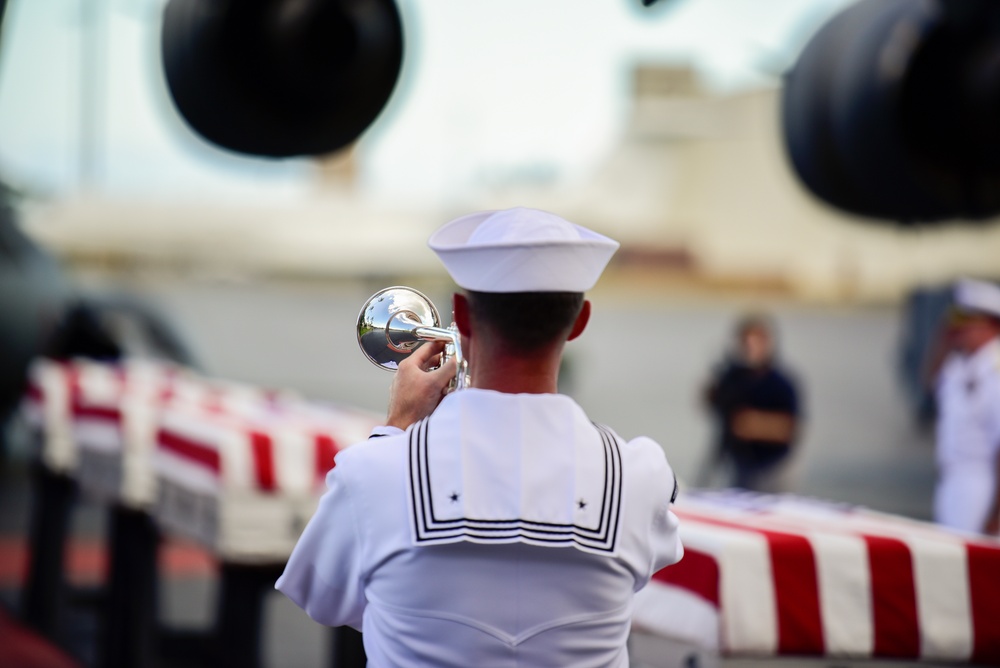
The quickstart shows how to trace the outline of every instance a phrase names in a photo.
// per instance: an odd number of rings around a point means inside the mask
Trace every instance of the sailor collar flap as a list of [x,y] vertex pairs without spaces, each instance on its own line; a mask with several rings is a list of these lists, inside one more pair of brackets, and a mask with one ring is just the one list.
[[414,545],[431,545],[465,541],[477,543],[524,543],[549,547],[570,547],[605,555],[616,555],[622,502],[622,458],[619,440],[611,430],[590,422],[576,403],[563,395],[509,395],[480,390],[467,390],[449,395],[434,414],[409,429],[408,487]]

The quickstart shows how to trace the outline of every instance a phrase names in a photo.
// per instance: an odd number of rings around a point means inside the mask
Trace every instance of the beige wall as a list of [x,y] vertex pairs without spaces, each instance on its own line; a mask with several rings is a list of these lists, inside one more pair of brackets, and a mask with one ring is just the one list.
[[598,202],[576,202],[580,217],[614,232],[627,243],[686,244],[705,276],[733,281],[772,278],[786,282],[795,293],[811,299],[895,299],[916,283],[943,281],[964,273],[1000,277],[1000,225],[950,225],[913,231],[847,216],[816,200],[798,183],[785,157],[779,126],[779,91],[773,88],[720,99],[699,95],[671,101],[660,98],[637,99],[632,124],[622,144],[585,192]]
[[427,210],[387,209],[384,203],[364,201],[353,186],[355,163],[363,154],[339,155],[320,170],[315,197],[291,206],[223,209],[139,202],[64,201],[33,206],[26,217],[35,234],[62,255],[82,260],[107,258],[123,262],[226,266],[239,270],[340,276],[401,273],[441,273],[424,243],[431,230],[452,216],[470,210],[525,205],[550,209],[622,240],[627,249],[652,250],[653,258],[692,258],[678,269],[690,280],[709,280],[728,286],[761,284],[782,286],[805,299],[895,300],[916,283],[942,281],[966,273],[1000,278],[1000,226],[949,226],[910,231],[849,218],[816,201],[799,186],[785,159],[779,130],[778,89],[762,90],[729,97],[713,97],[700,90],[690,70],[651,66],[637,69],[633,113],[620,142],[601,167],[584,183],[500,191],[453,206]]

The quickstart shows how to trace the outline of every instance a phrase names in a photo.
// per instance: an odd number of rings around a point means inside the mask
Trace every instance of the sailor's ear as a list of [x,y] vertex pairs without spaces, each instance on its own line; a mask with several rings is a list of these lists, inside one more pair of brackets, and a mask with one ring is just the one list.
[[582,334],[586,327],[589,321],[591,313],[591,304],[589,300],[585,300],[579,313],[574,323],[567,340],[573,340]]
[[468,299],[464,294],[458,293],[453,293],[453,317],[456,324],[461,335],[467,337],[471,337],[471,333],[469,309]]

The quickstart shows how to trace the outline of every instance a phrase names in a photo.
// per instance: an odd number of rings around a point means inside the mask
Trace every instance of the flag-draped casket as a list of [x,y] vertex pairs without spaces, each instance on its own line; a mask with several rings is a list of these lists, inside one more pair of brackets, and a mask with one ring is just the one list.
[[282,562],[288,556],[323,491],[325,474],[334,466],[334,456],[341,448],[365,439],[379,420],[371,414],[351,407],[308,401],[291,392],[267,391],[254,386],[212,379],[171,365],[135,359],[116,364],[78,360],[66,363],[40,359],[32,368],[24,409],[28,423],[39,431],[40,458],[51,470],[75,477],[85,492],[102,500],[149,512],[166,528],[202,542],[225,560],[250,563]]
[[934,525],[854,507],[788,496],[771,496],[734,491],[684,493],[676,507],[686,554],[680,563],[658,572],[636,601],[635,627],[726,655],[817,655],[851,658],[888,658],[1000,664],[1000,541],[947,531]]

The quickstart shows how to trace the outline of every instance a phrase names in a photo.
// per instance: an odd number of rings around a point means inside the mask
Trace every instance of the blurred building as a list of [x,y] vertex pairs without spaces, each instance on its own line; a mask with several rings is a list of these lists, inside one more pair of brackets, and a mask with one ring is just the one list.
[[912,231],[848,217],[818,202],[799,185],[786,162],[780,134],[780,90],[773,88],[720,97],[705,92],[691,68],[641,64],[634,69],[631,113],[618,146],[586,183],[567,186],[544,181],[498,186],[465,202],[461,212],[442,207],[420,210],[365,200],[357,187],[358,161],[363,160],[363,147],[321,162],[316,170],[314,194],[295,204],[244,207],[77,199],[36,205],[27,214],[30,230],[57,252],[73,261],[118,266],[210,267],[268,274],[338,276],[413,275],[441,271],[424,244],[428,232],[453,215],[476,208],[497,208],[516,204],[549,208],[622,240],[623,246],[615,265],[621,269],[639,268],[678,283],[735,289],[758,288],[816,300],[895,300],[916,284],[945,280],[959,274],[997,274],[1000,251],[1000,226],[960,225]]
[[550,206],[587,225],[611,232],[623,241],[623,257],[686,273],[692,280],[724,286],[754,286],[785,291],[807,299],[896,300],[914,285],[945,280],[960,274],[996,275],[1000,268],[1000,226],[969,224],[903,231],[889,225],[848,216],[816,200],[799,185],[786,160],[780,129],[780,89],[772,88],[726,97],[711,96],[702,89],[693,70],[671,66],[641,65],[634,70],[632,114],[621,143],[590,184],[575,191],[545,198]]

